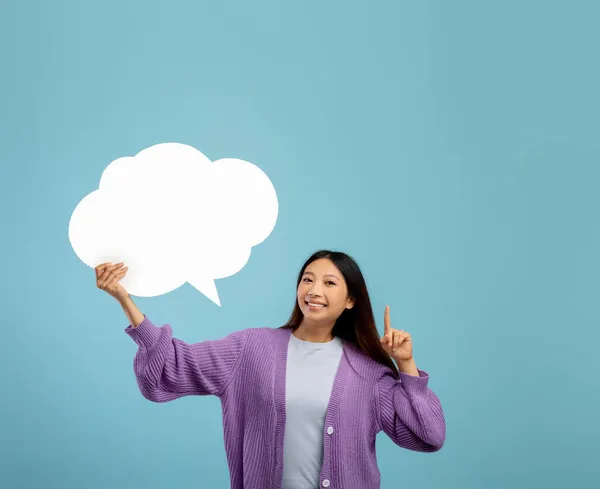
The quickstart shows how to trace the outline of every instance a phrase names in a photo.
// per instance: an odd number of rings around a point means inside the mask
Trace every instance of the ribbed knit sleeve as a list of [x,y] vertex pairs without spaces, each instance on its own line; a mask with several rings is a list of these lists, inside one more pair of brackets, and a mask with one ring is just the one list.
[[221,339],[189,344],[173,337],[170,325],[155,326],[145,314],[144,319],[135,329],[131,324],[124,331],[140,346],[133,360],[134,371],[140,391],[145,398],[155,402],[166,402],[188,395],[221,395],[235,371],[246,343],[248,330],[243,330],[229,334]]
[[394,379],[391,370],[386,370],[385,374],[380,377],[376,384],[376,397],[378,401],[378,411],[381,428],[392,440],[395,444],[411,450],[423,452],[433,452],[441,449],[444,443],[446,434],[446,426],[441,404],[438,398],[432,390],[428,388],[429,375],[425,371],[419,370],[419,377],[400,372],[400,380]]

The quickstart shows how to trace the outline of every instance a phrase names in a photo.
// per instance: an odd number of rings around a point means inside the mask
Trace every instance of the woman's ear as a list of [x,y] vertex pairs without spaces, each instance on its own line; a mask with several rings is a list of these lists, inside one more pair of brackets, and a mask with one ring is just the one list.
[[346,304],[346,309],[352,309],[355,303],[354,299],[352,298],[348,298],[347,305]]

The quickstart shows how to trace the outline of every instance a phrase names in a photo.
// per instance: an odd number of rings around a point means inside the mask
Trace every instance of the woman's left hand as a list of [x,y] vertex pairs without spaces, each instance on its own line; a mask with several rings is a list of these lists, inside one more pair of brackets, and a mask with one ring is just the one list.
[[402,330],[392,329],[391,327],[390,314],[390,307],[386,306],[384,317],[384,335],[381,339],[382,345],[385,351],[397,362],[405,362],[412,359],[412,341],[409,333]]

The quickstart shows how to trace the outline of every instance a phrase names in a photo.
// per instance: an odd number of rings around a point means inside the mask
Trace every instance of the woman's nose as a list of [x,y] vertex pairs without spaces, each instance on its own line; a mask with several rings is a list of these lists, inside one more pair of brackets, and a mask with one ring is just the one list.
[[317,286],[313,285],[309,290],[309,294],[315,296],[320,295],[320,290]]

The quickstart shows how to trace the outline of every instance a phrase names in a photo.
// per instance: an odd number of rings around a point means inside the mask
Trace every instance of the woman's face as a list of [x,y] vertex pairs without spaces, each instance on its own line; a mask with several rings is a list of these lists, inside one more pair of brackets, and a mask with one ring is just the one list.
[[298,286],[297,295],[298,304],[305,318],[311,322],[326,323],[336,320],[344,310],[353,307],[354,303],[348,296],[347,286],[342,274],[330,259],[322,258],[310,263],[306,268]]

